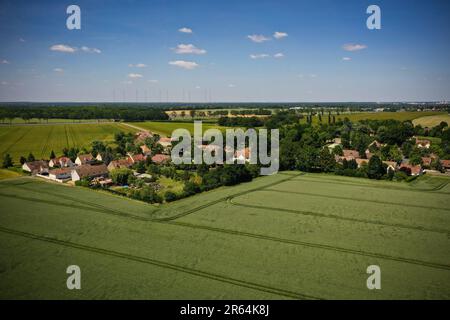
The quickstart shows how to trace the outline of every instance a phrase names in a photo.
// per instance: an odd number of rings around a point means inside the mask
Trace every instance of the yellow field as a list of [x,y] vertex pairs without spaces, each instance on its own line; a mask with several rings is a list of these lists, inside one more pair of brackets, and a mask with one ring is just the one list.
[[440,124],[440,122],[444,121],[450,124],[450,114],[440,114],[438,115],[426,116],[418,118],[413,120],[414,125],[419,125],[419,124],[423,127],[432,127],[436,126]]

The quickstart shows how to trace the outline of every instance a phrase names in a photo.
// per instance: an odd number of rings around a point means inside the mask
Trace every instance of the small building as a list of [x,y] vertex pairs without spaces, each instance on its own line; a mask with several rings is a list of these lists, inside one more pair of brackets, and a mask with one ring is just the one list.
[[62,168],[75,166],[74,165],[74,164],[70,158],[68,157],[62,156],[50,160],[49,163],[49,167],[51,168],[58,167]]
[[347,161],[352,160],[359,158],[360,158],[360,155],[358,151],[357,150],[353,150],[345,149],[343,151],[343,159],[344,157]]
[[22,165],[22,169],[27,172],[29,172],[33,175],[45,173],[48,173],[49,170],[49,166],[47,161],[43,160],[36,160],[38,161],[26,162]]
[[65,168],[61,168],[50,170],[48,173],[48,179],[53,180],[59,182],[63,182],[67,181],[71,179],[71,174],[72,168],[70,167],[63,167]]
[[145,145],[141,145],[140,148],[143,154],[147,156],[151,154],[151,150],[148,146],[144,144]]
[[442,166],[446,171],[450,171],[450,160],[441,160],[440,162]]
[[161,137],[158,142],[158,143],[166,149],[171,147],[172,143],[171,142],[171,138],[167,137]]
[[146,161],[146,156],[145,156],[142,154],[134,154],[128,153],[128,158],[131,163],[132,164],[133,164]]
[[235,151],[233,160],[236,161],[236,160],[240,162],[246,162],[250,161],[251,153],[251,151],[249,147],[246,147],[246,148],[238,150]]
[[421,175],[423,172],[422,166],[420,165],[412,165],[408,163],[402,163],[399,170],[404,172],[408,174],[409,175],[414,176]]
[[364,159],[359,158],[355,159],[356,162],[359,169],[363,164],[368,164],[369,159],[368,161],[368,159]]
[[95,158],[96,160],[102,162],[103,161],[103,157],[102,157],[101,153],[98,153],[96,157]]
[[387,167],[387,172],[389,172],[389,170],[396,171],[398,167],[398,166],[397,162],[393,161],[383,161],[383,162]]
[[76,157],[75,163],[79,166],[87,164],[90,164],[94,162],[94,156],[93,158],[92,154],[81,154],[83,155],[78,155],[77,159]]
[[161,164],[168,163],[170,160],[171,159],[169,155],[161,154],[155,154],[151,159],[153,163],[157,164]]
[[423,157],[421,158],[422,162],[422,165],[425,167],[430,168],[431,166],[432,160],[434,160],[430,157]]
[[132,163],[129,158],[123,158],[125,159],[120,159],[111,161],[108,165],[107,167],[108,171],[111,171],[117,169],[130,168],[132,165]]
[[148,138],[153,136],[149,131],[145,130],[138,132],[135,136],[135,140],[139,142],[143,142]]
[[72,181],[78,181],[82,179],[87,178],[104,177],[108,176],[108,169],[106,165],[105,164],[95,165],[85,164],[87,165],[76,166],[78,167],[73,167],[71,171],[71,177]]
[[422,139],[416,139],[416,146],[420,148],[428,148],[426,149],[430,148],[431,144],[431,141],[430,140]]

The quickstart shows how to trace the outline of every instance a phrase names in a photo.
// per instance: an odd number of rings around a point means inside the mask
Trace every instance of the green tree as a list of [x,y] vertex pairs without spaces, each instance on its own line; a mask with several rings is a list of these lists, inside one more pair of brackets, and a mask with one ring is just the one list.
[[368,165],[368,170],[367,174],[370,179],[379,179],[384,175],[386,171],[381,160],[378,156],[374,155],[370,158]]
[[27,162],[31,162],[35,161],[35,159],[34,155],[30,152],[27,158]]
[[13,161],[11,156],[9,155],[11,154],[6,154],[4,157],[2,165],[3,168],[8,168],[13,166]]
[[20,160],[21,165],[22,165],[27,161],[25,157],[23,156],[21,156],[19,162]]
[[133,174],[132,170],[126,168],[122,168],[120,169],[116,169],[111,171],[110,176],[112,180],[115,184],[122,185],[124,185],[128,183],[128,179],[130,175],[134,175]]
[[52,150],[50,155],[50,159],[55,159],[56,157],[56,156],[53,150]]

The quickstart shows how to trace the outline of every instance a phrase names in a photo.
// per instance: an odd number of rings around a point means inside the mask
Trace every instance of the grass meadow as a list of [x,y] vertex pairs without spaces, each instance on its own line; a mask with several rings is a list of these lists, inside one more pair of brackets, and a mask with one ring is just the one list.
[[54,150],[57,155],[60,155],[63,148],[77,147],[79,148],[91,146],[92,141],[99,140],[110,142],[114,141],[114,134],[120,131],[129,132],[135,132],[137,130],[120,123],[97,123],[95,124],[67,124],[33,125],[24,125],[0,126],[0,157],[2,158],[8,152],[13,158],[15,163],[18,163],[20,156],[27,156],[31,151],[37,159],[42,158],[49,158],[51,151]]
[[[54,184],[27,177],[0,181],[0,298],[61,298],[74,299],[83,298],[108,299],[119,298],[164,299],[433,299],[450,299],[450,178],[424,177],[408,184],[368,180],[327,175],[284,172],[233,187],[224,187],[165,205],[151,205],[102,192]],[[68,290],[65,285],[67,265],[79,264],[82,274],[82,290]],[[381,266],[382,290],[367,290],[366,267],[373,264]]]
[[[177,129],[187,129],[192,135],[194,132],[194,122],[179,122],[175,121],[171,122],[145,121],[147,122],[134,122],[129,124],[159,134],[163,136],[171,136],[173,131]],[[213,123],[207,122],[203,122],[202,125],[203,131],[214,128],[223,130],[227,128],[221,127]]]

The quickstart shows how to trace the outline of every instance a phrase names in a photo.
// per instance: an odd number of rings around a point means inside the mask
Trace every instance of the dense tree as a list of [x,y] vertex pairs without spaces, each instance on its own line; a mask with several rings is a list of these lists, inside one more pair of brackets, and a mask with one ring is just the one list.
[[368,165],[368,171],[367,173],[369,178],[374,179],[380,179],[386,172],[386,170],[383,163],[379,157],[375,155],[370,158]]
[[11,154],[5,154],[3,159],[2,166],[4,168],[14,167],[13,166],[13,160],[11,156],[9,155]]

